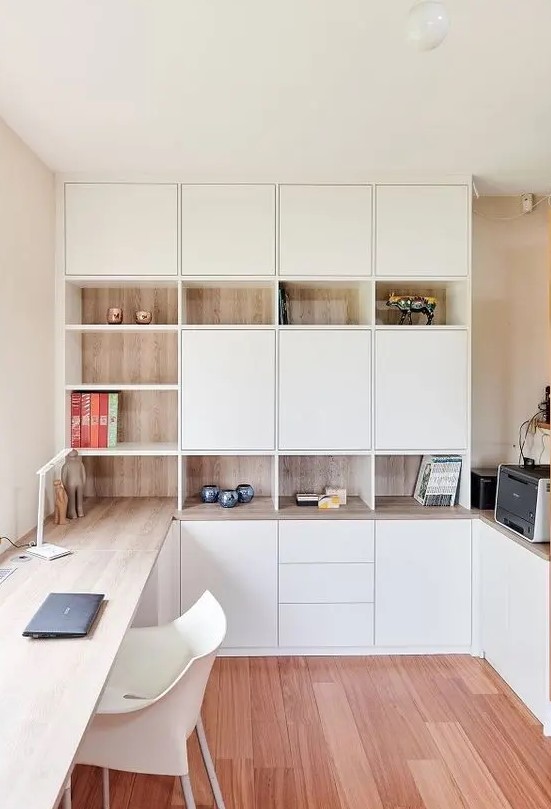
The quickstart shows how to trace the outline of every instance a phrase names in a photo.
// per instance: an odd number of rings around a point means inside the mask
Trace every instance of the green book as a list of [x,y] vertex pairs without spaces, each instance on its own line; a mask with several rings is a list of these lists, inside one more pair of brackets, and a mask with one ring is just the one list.
[[113,448],[117,446],[118,432],[118,415],[119,393],[115,392],[110,392],[108,395],[108,440],[107,444],[108,448]]

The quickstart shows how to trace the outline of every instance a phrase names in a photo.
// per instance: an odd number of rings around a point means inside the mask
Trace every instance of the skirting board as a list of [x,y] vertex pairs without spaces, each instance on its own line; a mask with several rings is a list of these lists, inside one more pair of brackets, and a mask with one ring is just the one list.
[[369,647],[324,647],[306,648],[289,647],[267,648],[224,648],[219,651],[219,656],[223,657],[290,656],[371,656],[394,655],[447,655],[451,654],[466,655],[472,655],[471,646],[451,647]]

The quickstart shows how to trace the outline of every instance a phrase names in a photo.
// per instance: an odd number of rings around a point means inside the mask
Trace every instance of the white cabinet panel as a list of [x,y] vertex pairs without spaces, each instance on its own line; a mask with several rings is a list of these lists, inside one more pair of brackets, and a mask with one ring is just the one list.
[[270,331],[238,330],[221,330],[184,331],[182,335],[182,436],[183,448],[189,450],[268,450],[275,448],[275,333]]
[[469,188],[465,185],[390,185],[376,187],[376,275],[383,276],[407,277],[412,276],[467,276],[469,264]]
[[365,647],[373,645],[373,631],[374,611],[373,604],[284,604],[279,607],[279,647],[301,647],[305,648],[326,647]]
[[65,266],[67,275],[176,275],[178,271],[177,185],[173,184],[105,183],[67,183],[65,187]]
[[281,449],[359,450],[370,448],[371,438],[370,416],[371,406],[370,358],[371,335],[368,331],[306,330],[280,331],[279,378],[279,444]]
[[282,564],[279,568],[279,603],[360,603],[373,601],[374,581],[374,564],[333,564],[329,563],[311,564]]
[[132,625],[136,627],[155,626],[174,621],[180,614],[180,525],[178,521],[173,521],[142,595]]
[[471,520],[390,520],[376,522],[376,582],[375,586],[376,620],[375,638],[377,646],[450,647],[468,646],[471,642]]
[[374,562],[374,528],[373,521],[359,520],[332,520],[327,522],[302,520],[287,520],[279,522],[279,563],[314,562]]
[[468,447],[468,336],[466,331],[431,331],[399,328],[376,333],[375,414],[376,449],[428,449],[441,450],[462,449]]
[[333,186],[283,185],[280,189],[280,274],[288,275],[371,275],[372,204],[372,190],[370,186],[337,185]]
[[274,648],[277,644],[277,523],[273,521],[240,521],[234,522],[204,521],[189,521],[181,523],[182,561],[182,612],[189,608],[206,589],[210,590],[221,603],[227,618],[227,634],[223,645],[228,648],[255,647]]
[[182,190],[182,271],[184,275],[262,275],[275,273],[275,187],[270,185],[183,185]]

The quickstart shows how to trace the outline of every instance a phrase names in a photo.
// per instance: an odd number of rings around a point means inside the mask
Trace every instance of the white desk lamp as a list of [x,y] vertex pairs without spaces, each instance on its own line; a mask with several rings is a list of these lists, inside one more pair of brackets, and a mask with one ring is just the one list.
[[59,452],[49,461],[36,472],[39,477],[38,507],[37,522],[36,545],[28,549],[28,553],[44,559],[51,560],[72,553],[65,548],[48,543],[44,543],[45,497],[46,474],[58,464],[62,462],[66,456],[71,450],[66,448]]

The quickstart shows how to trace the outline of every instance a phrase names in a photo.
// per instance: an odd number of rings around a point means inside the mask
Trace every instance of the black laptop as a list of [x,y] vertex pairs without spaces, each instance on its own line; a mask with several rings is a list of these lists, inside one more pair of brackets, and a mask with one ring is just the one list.
[[24,631],[23,636],[34,638],[74,638],[83,637],[87,635],[99,611],[105,594],[75,593],[50,593],[33,617]]

